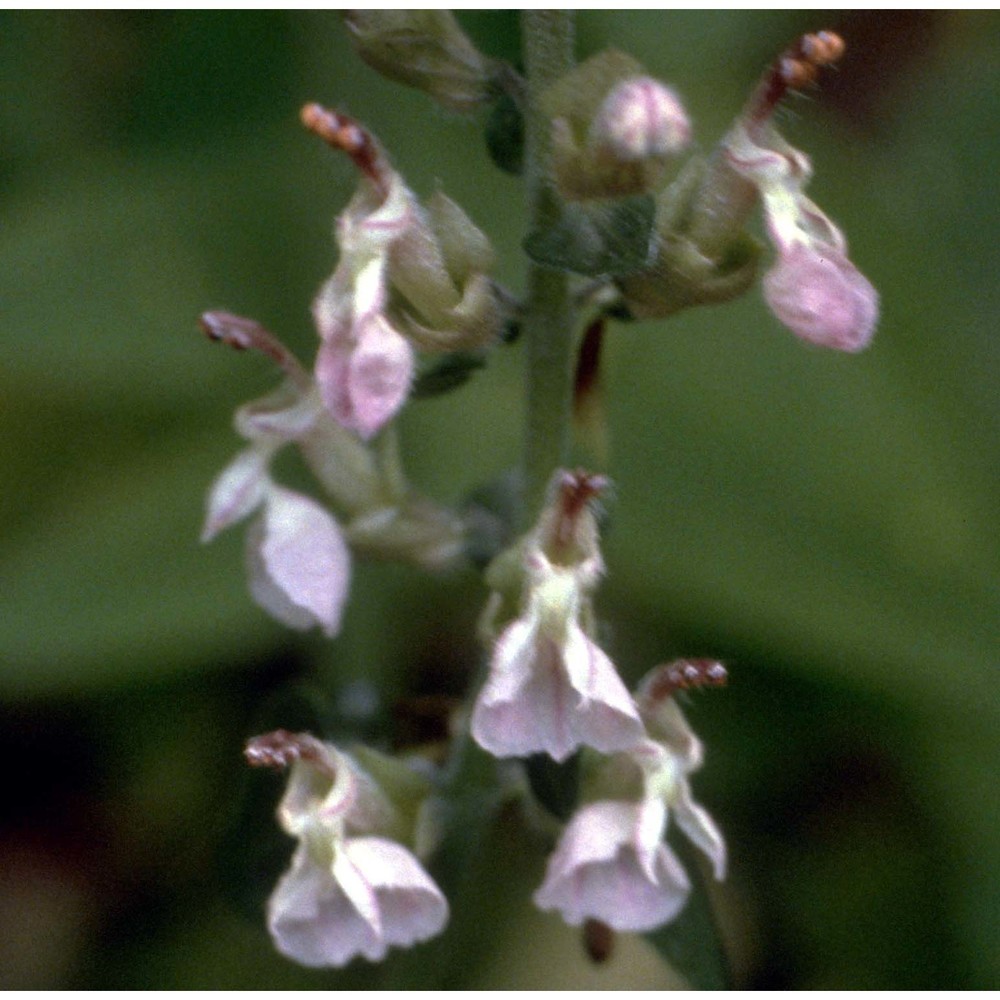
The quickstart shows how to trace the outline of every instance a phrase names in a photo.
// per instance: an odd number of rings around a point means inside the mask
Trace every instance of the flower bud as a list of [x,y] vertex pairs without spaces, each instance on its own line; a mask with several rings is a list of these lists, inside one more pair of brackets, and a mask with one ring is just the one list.
[[686,146],[690,138],[690,123],[678,97],[674,91],[651,77],[643,76],[622,81],[607,94],[591,127],[591,142],[594,147],[606,150],[610,156],[624,163],[675,155]]
[[687,143],[691,128],[676,93],[644,73],[642,66],[633,58],[615,50],[606,50],[588,59],[556,82],[543,96],[543,106],[553,122],[552,153],[555,181],[563,197],[574,201],[634,195],[654,190],[663,179],[667,158],[680,151]]
[[443,10],[353,10],[345,13],[345,21],[359,55],[367,64],[387,78],[424,91],[444,107],[460,113],[472,112],[489,98],[491,73],[490,61],[477,50],[449,11]]

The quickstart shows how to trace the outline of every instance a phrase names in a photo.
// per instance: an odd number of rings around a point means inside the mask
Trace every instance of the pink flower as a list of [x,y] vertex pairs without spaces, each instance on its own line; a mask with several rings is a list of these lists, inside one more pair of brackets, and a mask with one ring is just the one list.
[[[247,535],[246,556],[251,594],[257,603],[282,623],[301,630],[318,625],[330,636],[337,635],[348,593],[351,570],[350,553],[338,523],[326,509],[312,499],[277,485],[270,477],[270,464],[280,448],[293,441],[306,448],[312,439],[334,424],[325,414],[314,391],[304,391],[287,380],[275,393],[239,408],[235,420],[237,431],[251,442],[217,478],[209,493],[202,542],[208,542],[223,530],[261,510]],[[352,461],[339,476],[360,482],[365,469]],[[361,448],[351,434],[338,428],[339,433]],[[351,457],[341,450],[341,457]]]
[[408,398],[415,365],[415,347],[437,351],[479,348],[495,339],[502,322],[494,289],[485,272],[493,265],[491,244],[456,204],[438,193],[423,208],[373,138],[358,122],[312,104],[303,109],[303,122],[328,142],[352,156],[361,173],[359,188],[336,223],[336,240],[341,253],[334,273],[321,289],[312,307],[321,343],[314,374],[325,406],[341,425],[368,439],[394,418]]
[[847,258],[847,244],[842,232],[803,192],[813,170],[808,157],[788,144],[770,125],[759,123],[743,124],[733,130],[727,141],[727,162],[736,172],[756,186],[762,198],[767,229],[778,254],[776,263],[764,278],[764,298],[778,319],[800,338],[816,344],[848,352],[858,352],[869,345],[879,316],[878,292]]
[[315,375],[324,403],[337,421],[368,439],[397,413],[407,398],[414,367],[414,349],[384,316],[390,294],[387,273],[390,249],[417,223],[417,205],[397,173],[386,171],[387,191],[381,192],[365,180],[337,224],[337,237],[342,256],[332,277],[322,287],[312,309],[322,343],[316,362]]
[[592,917],[619,931],[648,931],[675,918],[683,908],[690,890],[690,881],[676,857],[662,841],[667,815],[665,805],[656,801],[640,802],[600,801],[581,808],[568,824],[548,865],[543,884],[533,897],[539,909],[559,911],[567,923],[575,926]]
[[411,822],[417,803],[411,798],[422,779],[400,762],[386,761],[382,768],[405,770],[406,810],[402,813],[377,783],[348,755],[306,734],[291,734],[281,730],[251,739],[245,756],[254,766],[292,767],[288,787],[277,812],[282,827],[299,840],[290,868],[279,881],[266,907],[268,928],[278,952],[301,964],[314,967],[342,966],[357,956],[380,961],[391,946],[409,946],[439,934],[448,920],[448,903],[411,851],[383,833],[398,838]]
[[642,738],[643,730],[635,705],[607,655],[573,622],[559,639],[529,615],[510,624],[499,638],[494,649],[489,680],[478,697],[472,719],[472,735],[483,748],[498,757],[523,756],[544,751],[560,762],[583,744],[606,753],[628,748]]

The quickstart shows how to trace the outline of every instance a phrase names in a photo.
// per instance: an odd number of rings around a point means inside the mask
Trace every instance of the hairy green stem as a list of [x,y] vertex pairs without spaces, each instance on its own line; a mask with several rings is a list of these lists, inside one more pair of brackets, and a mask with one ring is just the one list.
[[[532,263],[529,268],[527,302],[522,328],[526,346],[526,381],[525,500],[524,515],[526,524],[533,523],[544,498],[547,483],[554,469],[565,462],[569,448],[572,399],[572,358],[574,323],[567,273]],[[550,228],[559,217],[559,197],[552,184],[550,166],[551,148],[550,123],[539,102],[544,90],[573,66],[573,13],[568,11],[529,10],[522,13],[522,48],[526,75],[525,134],[525,168],[529,232]]]

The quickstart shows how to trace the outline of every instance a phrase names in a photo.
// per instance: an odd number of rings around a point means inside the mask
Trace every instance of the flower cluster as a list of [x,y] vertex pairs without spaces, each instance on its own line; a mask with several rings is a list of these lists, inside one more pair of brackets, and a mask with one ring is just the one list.
[[673,183],[658,192],[653,255],[647,266],[621,276],[618,281],[626,307],[636,317],[664,317],[689,306],[724,301],[746,292],[756,280],[759,246],[743,230],[757,202],[762,203],[767,233],[778,255],[775,263],[762,279],[765,300],[777,318],[802,340],[838,350],[857,353],[870,343],[878,317],[878,293],[847,257],[847,243],[841,231],[803,192],[812,172],[809,158],[786,142],[774,126],[774,113],[785,95],[814,81],[821,68],[839,59],[844,43],[831,31],[803,36],[767,69],[740,116],[706,164],[695,160]]
[[[576,410],[596,393],[600,335],[612,318],[663,317],[686,307],[730,300],[755,282],[760,246],[744,229],[759,203],[778,258],[763,279],[764,296],[776,316],[804,340],[845,351],[862,350],[872,337],[879,306],[875,290],[848,259],[844,235],[805,195],[810,160],[779,137],[771,121],[779,100],[837,58],[844,45],[831,33],[805,36],[775,62],[712,157],[675,166],[692,130],[679,97],[628,56],[610,49],[555,77],[537,69],[560,45],[526,46],[536,65],[534,90],[513,67],[482,55],[446,12],[354,12],[346,20],[361,57],[385,76],[422,90],[447,109],[469,114],[493,104],[486,129],[487,147],[502,169],[527,172],[532,216],[523,245],[534,266],[525,302],[494,284],[491,243],[459,206],[440,192],[421,202],[370,133],[356,120],[311,103],[301,110],[304,126],[356,165],[359,185],[334,225],[337,263],[312,304],[319,345],[310,371],[259,323],[224,311],[205,313],[201,323],[211,338],[270,357],[285,377],[276,391],[237,410],[234,427],[246,444],[216,480],[209,493],[203,540],[249,517],[247,563],[252,595],[270,614],[291,627],[339,632],[355,556],[369,554],[437,567],[465,554],[482,562],[491,593],[480,623],[490,669],[469,710],[441,713],[442,800],[484,761],[473,742],[495,758],[536,758],[492,771],[528,776],[489,790],[542,795],[536,772],[555,773],[577,797],[553,810],[565,819],[533,902],[576,926],[591,921],[615,931],[647,932],[677,918],[689,897],[692,879],[665,839],[674,825],[705,856],[717,881],[726,877],[726,845],[711,816],[692,798],[691,781],[705,754],[674,697],[682,689],[723,684],[726,670],[713,660],[683,660],[656,668],[630,693],[599,636],[593,596],[606,571],[600,543],[599,500],[609,485],[605,477],[580,470],[556,470],[543,502],[544,481],[564,448],[571,325],[589,323],[576,366]],[[267,906],[268,929],[279,952],[302,965],[340,967],[357,957],[373,960],[441,933],[450,915],[444,894],[423,866],[432,851],[431,780],[400,760],[279,730],[249,741],[249,763],[291,770],[277,819],[298,845]],[[404,476],[393,422],[411,396],[462,383],[497,344],[513,342],[522,328],[542,376],[529,372],[530,415],[549,415],[556,427],[532,426],[526,495],[541,508],[533,525],[516,543],[515,515],[497,516],[495,532],[480,530],[493,512],[455,513],[415,493]],[[324,504],[271,478],[276,454],[294,445],[326,494]],[[537,407],[549,391],[559,407]],[[537,26],[563,15],[542,11]],[[591,280],[573,290],[567,276]],[[461,810],[439,809],[449,823]]]
[[[456,204],[438,192],[424,209],[389,164],[372,136],[353,120],[308,104],[301,115],[307,126],[337,148],[348,152],[360,170],[359,190],[335,224],[341,259],[314,302],[313,312],[321,342],[312,376],[260,323],[221,310],[202,315],[202,326],[212,339],[265,354],[280,366],[286,378],[277,391],[236,411],[236,432],[250,443],[218,477],[209,494],[203,541],[261,509],[248,535],[247,562],[252,596],[272,616],[294,629],[319,625],[330,636],[337,634],[350,585],[349,542],[366,551],[436,567],[459,553],[463,528],[458,518],[409,491],[392,448],[375,451],[365,443],[390,422],[406,401],[413,379],[416,348],[440,352],[483,347],[495,339],[502,319],[496,294],[487,274],[493,260],[489,242]],[[348,524],[346,534],[334,516],[315,500],[274,484],[269,469],[279,449],[294,442]]]

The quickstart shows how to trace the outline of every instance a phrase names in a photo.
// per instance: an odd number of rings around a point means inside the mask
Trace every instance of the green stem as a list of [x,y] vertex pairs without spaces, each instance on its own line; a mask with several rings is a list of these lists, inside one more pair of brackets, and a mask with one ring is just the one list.
[[[532,263],[529,268],[527,302],[522,328],[526,344],[526,380],[527,410],[524,460],[525,470],[525,521],[533,523],[541,506],[551,473],[566,461],[569,448],[572,393],[573,314],[567,273]],[[567,72],[573,66],[573,15],[571,11],[529,10],[522,13],[522,47],[526,75],[525,136],[525,167],[529,232],[550,228],[560,216],[559,198],[552,184],[550,165],[551,146],[550,123],[540,104],[541,95],[550,84]]]

